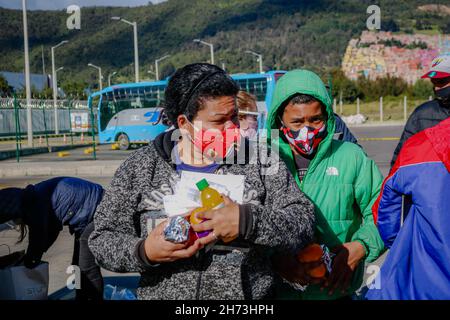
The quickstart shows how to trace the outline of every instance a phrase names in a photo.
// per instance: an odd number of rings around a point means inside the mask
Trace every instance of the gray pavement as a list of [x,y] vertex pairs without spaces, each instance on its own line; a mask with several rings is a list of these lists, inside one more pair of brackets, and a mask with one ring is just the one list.
[[58,152],[46,153],[20,157],[20,163],[15,159],[11,159],[0,161],[0,179],[4,178],[34,176],[56,176],[65,175],[85,177],[94,176],[112,176],[122,161],[130,154],[134,151],[133,149],[125,151],[119,150],[112,150],[111,145],[102,145],[96,146],[96,160],[93,159],[93,153],[84,153],[91,150],[93,146],[87,145],[87,146],[66,151],[64,151],[64,156],[60,157]]
[[390,162],[394,151],[398,143],[404,127],[399,125],[394,126],[390,125],[390,126],[367,126],[350,127],[350,129],[357,138],[359,143],[363,148],[369,157],[375,161],[384,177],[386,177],[390,168]]
[[[13,160],[0,161],[0,187],[24,187],[29,184],[36,183],[54,176],[66,175],[79,176],[100,184],[106,187],[110,182],[116,168],[132,151],[113,151],[109,145],[99,147],[98,161],[92,161],[92,155],[86,155],[82,152],[85,148],[70,151],[71,157],[59,158],[54,154],[43,154],[24,157],[19,165]],[[403,128],[402,126],[377,126],[351,127],[351,131],[356,135],[368,156],[375,160],[385,177],[388,173],[390,160]],[[73,238],[65,227],[56,242],[44,256],[45,260],[49,262],[50,268],[50,275],[49,294],[65,286],[67,278],[66,269],[71,263],[73,247]],[[26,249],[26,240],[20,244],[16,244],[18,232],[13,230],[0,232],[0,244],[8,244],[12,251]],[[24,175],[17,171],[15,175],[11,174],[2,176],[2,172],[12,172],[12,170],[22,170],[27,167],[28,176]],[[380,266],[386,255],[382,255],[373,265]],[[5,246],[0,246],[0,256],[7,253]],[[106,276],[115,274],[102,269],[102,273]],[[367,272],[366,279],[371,275]]]

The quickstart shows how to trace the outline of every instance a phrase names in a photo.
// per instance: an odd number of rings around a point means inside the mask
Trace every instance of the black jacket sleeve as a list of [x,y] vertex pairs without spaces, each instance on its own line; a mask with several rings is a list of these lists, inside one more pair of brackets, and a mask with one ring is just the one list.
[[335,113],[336,126],[335,130],[335,134],[339,134],[336,140],[340,140],[358,144],[358,142],[356,138],[352,133],[343,120],[336,114]]
[[406,140],[410,138],[413,135],[419,132],[420,131],[417,125],[417,113],[413,112],[409,118],[405,126],[404,130],[402,134],[399,142],[394,152],[391,162],[391,168],[393,167],[402,147]]

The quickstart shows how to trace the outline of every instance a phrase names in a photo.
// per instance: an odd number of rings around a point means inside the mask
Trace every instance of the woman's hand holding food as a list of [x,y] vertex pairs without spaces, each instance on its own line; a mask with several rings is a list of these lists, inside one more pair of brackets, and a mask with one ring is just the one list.
[[155,263],[171,262],[176,260],[189,258],[196,254],[196,252],[203,248],[203,245],[198,238],[193,244],[189,246],[189,243],[176,244],[165,240],[164,235],[164,229],[168,221],[164,221],[157,226],[147,237],[144,244],[146,256],[150,262]]

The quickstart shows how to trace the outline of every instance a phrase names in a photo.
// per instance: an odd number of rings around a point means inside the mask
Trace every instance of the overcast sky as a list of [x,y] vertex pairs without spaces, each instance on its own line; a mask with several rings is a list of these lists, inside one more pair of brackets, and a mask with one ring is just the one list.
[[[27,0],[27,10],[60,10],[64,9],[73,4],[81,6],[137,6],[149,4],[150,0]],[[22,0],[0,0],[0,7],[8,8],[13,9],[22,9]],[[162,2],[167,0],[151,0],[151,2],[156,3]]]

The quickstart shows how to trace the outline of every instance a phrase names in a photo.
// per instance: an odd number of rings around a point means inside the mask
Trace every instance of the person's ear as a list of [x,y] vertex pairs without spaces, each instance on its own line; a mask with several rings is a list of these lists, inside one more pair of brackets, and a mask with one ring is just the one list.
[[178,128],[187,130],[188,128],[187,129],[188,122],[185,116],[183,115],[179,115],[177,118],[177,122]]

